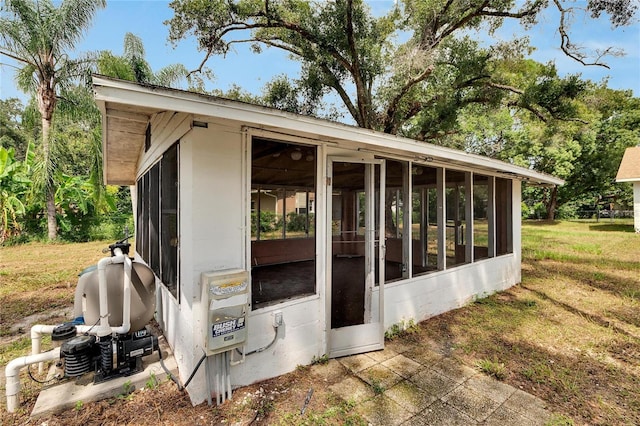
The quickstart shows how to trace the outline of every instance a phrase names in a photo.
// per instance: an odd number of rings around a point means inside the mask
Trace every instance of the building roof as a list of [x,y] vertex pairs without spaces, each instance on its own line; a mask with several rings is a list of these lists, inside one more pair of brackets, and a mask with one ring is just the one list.
[[640,181],[640,146],[632,147],[626,149],[617,173],[616,182],[627,182]]
[[257,129],[282,133],[337,145],[385,156],[408,158],[416,162],[436,166],[468,169],[491,175],[524,180],[537,185],[562,185],[564,181],[553,176],[497,160],[427,143],[335,122],[212,96],[162,87],[146,85],[94,75],[93,82],[96,102],[103,115],[103,155],[105,184],[130,185],[135,183],[140,161],[148,134],[147,129],[151,125],[154,136],[170,138],[174,141],[179,139],[192,129],[194,122],[210,119],[234,122]]

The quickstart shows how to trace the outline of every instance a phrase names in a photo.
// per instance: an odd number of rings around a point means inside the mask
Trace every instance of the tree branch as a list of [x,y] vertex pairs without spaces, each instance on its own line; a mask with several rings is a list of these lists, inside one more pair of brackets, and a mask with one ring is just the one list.
[[[565,17],[568,12],[569,14],[572,8],[566,9],[562,6],[559,0],[552,0],[560,13],[560,23],[558,30],[561,36],[561,50],[569,57],[575,60],[585,66],[601,66],[610,69],[610,67],[606,64],[597,61],[591,62],[584,62],[585,55],[579,55],[577,48],[575,48],[571,42],[565,27]],[[611,50],[609,47],[604,53],[598,56],[598,60]]]

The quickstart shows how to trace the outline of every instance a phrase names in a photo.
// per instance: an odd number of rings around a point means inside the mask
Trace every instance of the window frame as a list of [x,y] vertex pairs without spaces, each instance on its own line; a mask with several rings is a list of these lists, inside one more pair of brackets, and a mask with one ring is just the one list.
[[[180,238],[180,181],[179,140],[166,150],[151,167],[144,172],[138,179],[136,183],[137,198],[136,203],[137,220],[136,227],[136,251],[174,298],[179,302],[180,286],[179,274],[180,266],[179,244]],[[175,180],[175,200],[171,200],[171,205],[175,207],[175,237],[168,229],[164,229],[167,225],[163,219],[163,204],[168,195],[163,189],[163,176],[167,167],[172,167]],[[166,162],[171,154],[175,159],[170,165]],[[167,242],[171,244],[175,244],[175,248],[164,247]],[[173,236],[167,240],[167,235]]]

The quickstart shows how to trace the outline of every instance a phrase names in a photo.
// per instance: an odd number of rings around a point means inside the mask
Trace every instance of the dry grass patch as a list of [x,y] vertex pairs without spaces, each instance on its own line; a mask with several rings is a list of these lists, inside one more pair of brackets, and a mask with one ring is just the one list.
[[[428,346],[500,377],[507,383],[542,398],[557,415],[554,424],[625,425],[640,424],[640,269],[640,237],[632,232],[632,226],[607,223],[563,223],[526,223],[523,228],[523,284],[477,301],[469,306],[431,319],[411,328],[413,333],[399,333],[389,345],[410,343],[416,347]],[[236,390],[233,399],[220,407],[192,406],[185,393],[178,392],[174,384],[165,382],[154,389],[138,390],[130,398],[108,400],[93,404],[83,404],[72,410],[31,423],[55,425],[113,424],[273,424],[280,425],[301,424],[353,425],[366,424],[356,411],[352,402],[339,400],[328,388],[348,372],[329,379],[313,374],[314,367],[301,367],[293,373]],[[30,245],[0,249],[0,291],[3,331],[17,321],[16,316],[45,312],[54,304],[72,306],[77,273],[103,256],[100,250],[109,243],[92,243],[85,245]],[[25,379],[22,413],[10,416],[4,410],[4,401],[0,402],[0,424],[23,424],[30,421],[27,414],[32,407],[39,388]],[[0,354],[9,360],[12,353],[27,353],[29,340],[10,335],[14,340],[11,345],[0,342]],[[315,391],[303,416],[300,411],[311,387]],[[15,303],[15,307],[5,308],[6,303]]]

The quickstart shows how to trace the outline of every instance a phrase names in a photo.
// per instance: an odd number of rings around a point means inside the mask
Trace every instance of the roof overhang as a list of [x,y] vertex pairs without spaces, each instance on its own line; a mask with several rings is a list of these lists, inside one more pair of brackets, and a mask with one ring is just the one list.
[[145,137],[148,124],[159,114],[167,112],[189,114],[195,117],[234,121],[244,126],[258,130],[278,132],[331,143],[379,155],[411,159],[417,162],[437,166],[462,168],[525,181],[538,185],[562,185],[564,181],[553,176],[490,158],[370,130],[236,101],[163,87],[143,85],[94,75],[93,82],[96,102],[103,115],[103,148],[104,178],[106,184],[129,185],[135,183],[138,165],[145,145]]
[[623,182],[640,182],[640,146],[635,147],[628,147],[625,151],[618,170],[616,178],[616,182],[622,183]]

